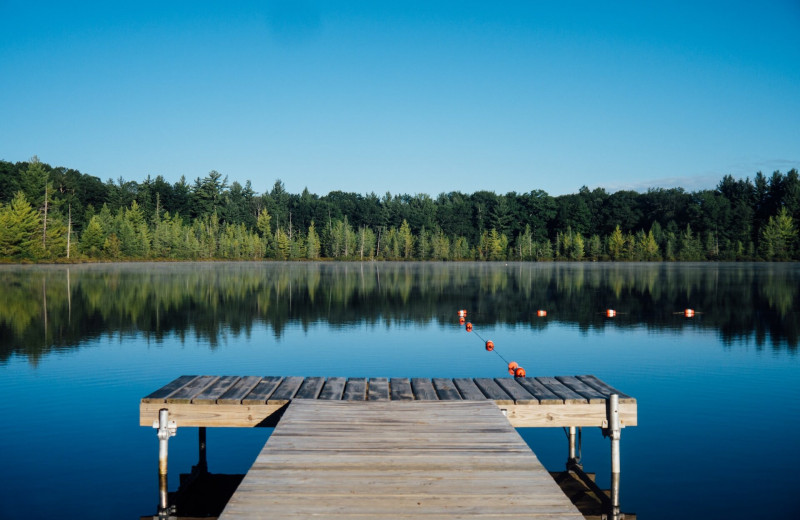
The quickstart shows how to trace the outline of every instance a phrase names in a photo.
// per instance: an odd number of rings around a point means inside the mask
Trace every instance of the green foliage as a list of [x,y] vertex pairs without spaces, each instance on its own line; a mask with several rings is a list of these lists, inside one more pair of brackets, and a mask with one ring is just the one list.
[[761,253],[764,258],[769,260],[786,261],[792,259],[797,239],[797,232],[794,225],[793,220],[789,213],[788,209],[784,207],[780,209],[777,215],[770,217],[766,225],[762,231]]
[[43,254],[41,246],[41,218],[28,202],[23,192],[19,191],[9,205],[0,206],[0,256],[17,259],[28,258],[34,258]]
[[[345,260],[508,260],[541,261],[556,259],[573,261],[800,260],[796,224],[800,214],[800,177],[796,169],[767,176],[758,171],[753,181],[725,176],[716,188],[689,193],[680,188],[608,193],[602,188],[553,197],[540,190],[499,194],[490,191],[442,193],[434,199],[425,194],[376,196],[335,191],[321,197],[304,190],[300,195],[288,193],[279,179],[268,193],[256,194],[249,182],[229,184],[221,173],[214,171],[190,184],[183,178],[171,185],[160,176],[138,182],[121,179],[105,181],[62,167],[54,168],[33,158],[30,162],[12,163],[0,161],[0,203],[3,207],[0,256],[9,259],[55,260],[65,257],[68,237],[74,246],[70,258],[146,259],[151,258],[188,259],[316,259],[323,257]],[[18,205],[11,209],[18,192],[22,192],[29,205],[27,212]],[[38,242],[26,230],[34,219]],[[312,222],[326,222],[322,229],[315,229]]]

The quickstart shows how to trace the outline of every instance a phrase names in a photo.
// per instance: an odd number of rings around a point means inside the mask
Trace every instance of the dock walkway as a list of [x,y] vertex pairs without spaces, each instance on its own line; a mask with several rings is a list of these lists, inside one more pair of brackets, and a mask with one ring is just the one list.
[[201,466],[205,466],[205,427],[277,427],[222,514],[224,520],[271,518],[306,518],[312,516],[340,518],[410,518],[424,515],[436,518],[501,518],[578,519],[583,518],[513,428],[520,427],[568,427],[569,451],[568,468],[583,475],[579,462],[581,427],[600,427],[611,440],[611,488],[608,518],[619,518],[620,430],[637,424],[637,401],[592,375],[548,377],[490,378],[385,378],[218,376],[181,376],[140,400],[140,425],[157,427],[159,443],[159,518],[171,518],[167,489],[167,444],[180,427],[199,427]]
[[532,518],[570,520],[583,520],[582,516],[565,495],[496,405],[489,401],[332,401],[299,399],[292,402],[222,514],[219,520],[326,518],[364,518],[387,519],[433,517],[438,519],[465,518]]

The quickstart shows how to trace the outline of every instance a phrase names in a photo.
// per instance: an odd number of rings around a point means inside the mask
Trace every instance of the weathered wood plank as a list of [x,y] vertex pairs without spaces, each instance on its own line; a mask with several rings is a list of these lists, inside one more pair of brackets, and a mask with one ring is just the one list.
[[286,404],[293,399],[303,382],[305,378],[297,376],[285,377],[266,402],[269,404]]
[[166,385],[160,388],[142,399],[142,402],[150,403],[159,402],[164,403],[165,399],[184,386],[199,376],[189,375],[185,375],[177,378]]
[[612,394],[618,394],[620,403],[632,403],[636,402],[636,399],[624,393],[609,385],[595,376],[593,375],[583,375],[581,376],[577,376],[578,379],[591,386],[599,390],[603,394],[609,396]]
[[[602,427],[607,415],[606,404],[565,404],[559,405],[520,405],[516,404],[504,406],[510,424],[517,428],[524,427]],[[622,427],[637,426],[637,403],[620,403],[620,419]]]
[[546,405],[553,404],[564,404],[564,400],[556,395],[534,378],[527,377],[523,378],[518,378],[517,382],[522,386],[538,400],[540,404]]
[[237,376],[222,376],[192,399],[192,404],[212,404],[216,403],[218,398],[220,397],[236,383],[240,378]]
[[306,377],[294,397],[294,399],[317,399],[322,389],[325,379],[322,377]]
[[524,388],[514,379],[510,378],[495,378],[495,382],[514,400],[516,404],[538,404],[538,400]]
[[249,405],[266,404],[270,396],[274,393],[275,389],[279,386],[283,379],[283,377],[269,376],[263,378],[254,388],[253,390],[242,399],[242,404]]
[[367,398],[367,389],[366,378],[349,378],[347,381],[342,399],[344,401],[365,401]]
[[215,382],[220,377],[216,376],[200,376],[193,379],[168,397],[165,399],[166,403],[180,403],[189,404],[198,395],[209,386]]
[[326,381],[318,398],[324,400],[341,400],[343,394],[346,381],[346,378],[340,377],[330,377]]
[[390,378],[390,399],[393,401],[410,400],[414,400],[414,397],[409,378]]
[[435,378],[431,380],[439,400],[462,400],[461,396],[454,384],[452,379],[442,378]]
[[561,491],[530,449],[491,401],[369,401],[363,402],[298,400],[292,402],[259,456],[220,516],[220,520],[311,518],[414,518],[428,516],[442,520],[478,516],[485,518],[533,517],[542,519],[583,520],[582,516]]
[[606,401],[606,396],[598,390],[575,377],[576,376],[557,376],[556,379],[585,398],[590,404],[603,403]]
[[261,381],[261,377],[255,376],[248,376],[244,377],[241,377],[230,389],[217,399],[217,404],[239,404],[256,386]]
[[479,389],[472,378],[454,378],[453,381],[459,392],[464,400],[486,400],[488,399]]
[[389,382],[387,378],[370,378],[368,382],[368,400],[373,401],[387,401],[390,399],[389,392]]
[[565,404],[573,404],[588,403],[588,400],[553,377],[538,377],[535,379],[560,398],[563,399]]
[[439,399],[434,388],[431,380],[426,378],[411,378],[411,385],[414,395],[415,400],[426,401],[435,401]]
[[245,405],[240,403],[230,404],[176,404],[154,403],[140,403],[140,426],[151,426],[158,418],[160,409],[167,408],[169,413],[169,419],[175,421],[178,428],[189,427],[253,427],[274,425],[275,416],[287,405],[267,405],[265,401],[258,404]]
[[485,395],[490,399],[495,401],[498,404],[506,405],[509,404],[513,404],[513,399],[504,391],[497,384],[492,378],[474,378],[475,383],[481,391]]

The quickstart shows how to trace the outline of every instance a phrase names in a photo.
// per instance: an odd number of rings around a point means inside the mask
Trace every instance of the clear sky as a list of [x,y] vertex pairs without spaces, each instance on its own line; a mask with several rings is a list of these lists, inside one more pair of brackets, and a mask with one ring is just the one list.
[[576,192],[583,185],[614,190],[681,186],[690,191],[714,187],[726,173],[738,178],[800,167],[800,1],[527,1],[393,1],[259,2],[146,1],[58,2],[0,0],[0,160],[23,161],[34,155],[54,166],[68,166],[98,177],[139,181],[160,174],[173,183],[183,174],[190,182],[214,169],[240,183],[250,179],[256,192],[268,191],[279,177],[291,193],[307,189],[322,196],[333,190],[402,194],[489,190],[499,193],[544,190],[553,195]]

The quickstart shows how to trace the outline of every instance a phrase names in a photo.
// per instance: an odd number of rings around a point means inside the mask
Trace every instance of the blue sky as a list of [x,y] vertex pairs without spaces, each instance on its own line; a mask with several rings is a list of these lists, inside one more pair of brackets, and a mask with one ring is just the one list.
[[0,159],[19,162],[35,155],[54,166],[67,166],[104,179],[138,180],[158,174],[175,183],[183,174],[190,182],[214,170],[264,193],[280,178],[290,192],[310,191],[322,195],[334,190],[381,194],[493,191],[499,193],[544,190],[553,195],[576,192],[583,185],[614,190],[681,186],[690,191],[713,187],[727,173],[739,178],[800,167],[800,1],[584,2],[355,1],[341,2],[45,2],[0,0]]

